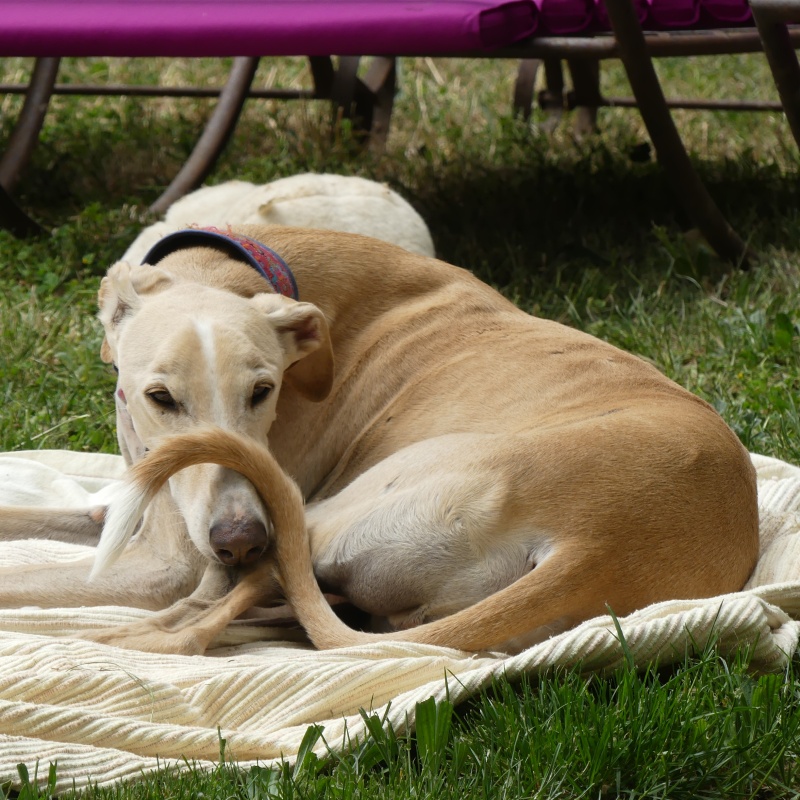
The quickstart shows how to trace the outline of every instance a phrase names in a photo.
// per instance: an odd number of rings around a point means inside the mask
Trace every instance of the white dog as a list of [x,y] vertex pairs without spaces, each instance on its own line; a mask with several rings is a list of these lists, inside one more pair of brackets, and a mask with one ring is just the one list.
[[214,186],[201,188],[174,203],[167,212],[163,221],[151,225],[142,232],[123,255],[122,260],[138,265],[155,243],[165,235],[190,225],[207,226],[254,224],[272,224],[340,231],[365,235],[398,245],[419,255],[435,256],[434,245],[429,231],[424,221],[408,202],[384,184],[361,178],[336,175],[307,173],[280,179],[264,185],[257,185],[243,181],[230,181]]

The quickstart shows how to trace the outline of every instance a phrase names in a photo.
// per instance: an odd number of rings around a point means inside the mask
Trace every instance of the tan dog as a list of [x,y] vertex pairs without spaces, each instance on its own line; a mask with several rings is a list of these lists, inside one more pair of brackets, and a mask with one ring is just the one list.
[[[278,252],[291,267],[306,307],[265,295],[271,288],[250,266],[211,246],[173,251],[154,267],[113,267],[101,290],[101,314],[108,336],[103,356],[119,366],[118,418],[122,450],[132,462],[171,434],[192,432],[210,423],[266,445],[307,498],[306,516],[314,573],[323,586],[372,614],[382,629],[402,629],[441,619],[474,605],[473,611],[418,630],[420,639],[467,649],[522,647],[611,608],[621,615],[658,600],[709,596],[741,588],[755,563],[759,544],[755,478],[747,453],[714,410],[642,361],[583,333],[529,316],[463,270],[360,236],[298,229],[250,228],[243,231]],[[121,631],[109,640],[130,646],[195,651],[207,643],[202,636],[183,641],[169,637],[219,611],[218,599],[237,583],[244,608],[280,592],[268,564],[270,517],[251,483],[229,469],[205,465],[187,468],[158,493],[133,541],[116,564],[90,585],[83,582],[91,565],[29,568],[17,585],[0,589],[0,603],[52,605],[119,603],[158,608],[194,592],[193,598],[143,630]],[[54,535],[95,542],[100,513],[68,516]],[[109,539],[111,552],[126,539]],[[167,639],[147,634],[161,627]],[[18,521],[34,526],[36,514]]]

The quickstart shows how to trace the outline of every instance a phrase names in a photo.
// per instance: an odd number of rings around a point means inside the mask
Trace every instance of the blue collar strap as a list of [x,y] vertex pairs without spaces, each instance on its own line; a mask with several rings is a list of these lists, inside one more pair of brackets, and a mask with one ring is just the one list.
[[226,232],[213,227],[185,229],[166,236],[159,241],[149,250],[142,263],[155,265],[166,256],[183,248],[203,246],[216,248],[225,252],[234,258],[250,265],[269,282],[276,292],[296,300],[300,299],[297,284],[293,274],[287,264],[277,253],[258,241],[234,232],[229,228]]

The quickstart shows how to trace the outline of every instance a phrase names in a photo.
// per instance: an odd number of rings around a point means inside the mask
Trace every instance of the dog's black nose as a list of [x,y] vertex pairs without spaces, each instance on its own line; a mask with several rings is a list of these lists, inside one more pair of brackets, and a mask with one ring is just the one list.
[[258,560],[266,550],[268,542],[267,529],[261,521],[254,519],[236,519],[215,523],[210,530],[210,544],[217,558],[224,564],[230,566],[248,565]]

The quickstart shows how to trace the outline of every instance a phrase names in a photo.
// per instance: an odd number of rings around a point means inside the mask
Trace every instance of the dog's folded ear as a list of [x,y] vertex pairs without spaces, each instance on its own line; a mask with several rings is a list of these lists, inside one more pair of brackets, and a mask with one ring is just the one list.
[[142,304],[141,296],[163,290],[173,283],[172,279],[165,271],[149,266],[132,267],[128,262],[120,261],[111,267],[101,282],[98,294],[99,318],[105,328],[105,335],[101,348],[101,359],[108,364],[113,361],[116,348],[117,331],[124,320],[136,313]]
[[328,324],[321,310],[311,303],[295,301],[279,295],[261,293],[250,300],[267,313],[269,319],[280,338],[284,349],[286,370],[284,380],[304,397],[318,403],[329,395],[332,386],[334,371],[334,360]]

